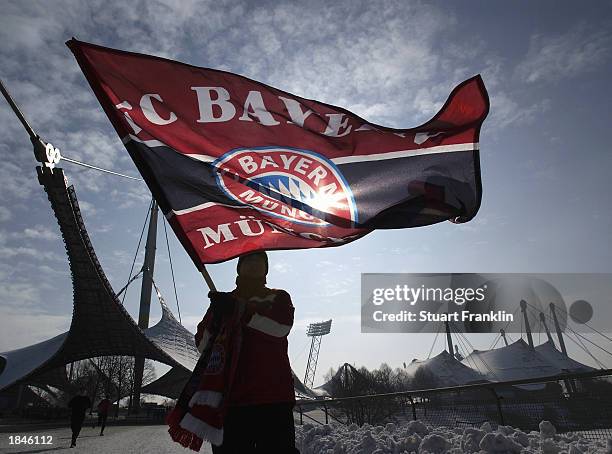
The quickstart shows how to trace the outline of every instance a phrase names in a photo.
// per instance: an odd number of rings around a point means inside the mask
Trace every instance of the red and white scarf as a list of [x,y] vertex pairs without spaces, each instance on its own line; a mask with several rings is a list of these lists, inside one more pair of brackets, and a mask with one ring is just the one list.
[[[210,308],[198,326],[196,342],[201,353],[207,348],[212,350],[206,365],[202,360],[206,355],[202,354],[175,407],[166,419],[172,439],[182,445],[198,452],[204,439],[217,446],[223,444],[223,422],[227,409],[227,400],[235,372],[241,344],[243,320],[245,305],[240,303],[235,305],[232,313],[220,319],[215,319]],[[215,340],[211,339],[211,333],[218,332]]]

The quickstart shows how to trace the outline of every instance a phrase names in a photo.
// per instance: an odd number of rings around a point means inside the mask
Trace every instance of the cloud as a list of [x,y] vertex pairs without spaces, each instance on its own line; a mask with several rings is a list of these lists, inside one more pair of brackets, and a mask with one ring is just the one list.
[[[53,144],[61,150],[62,156],[100,168],[138,177],[136,169],[123,145],[116,136],[114,131],[109,127],[104,130],[92,130],[86,127],[82,130],[74,132],[64,132],[58,131],[53,138]],[[92,169],[79,166],[64,160],[60,165],[66,169],[70,176],[70,183],[82,190],[88,190],[94,192],[106,192],[110,186],[121,188],[144,184],[132,181],[125,181],[118,177]]]
[[550,110],[551,102],[549,99],[541,99],[535,102],[529,101],[527,104],[523,101],[517,101],[508,93],[504,91],[498,91],[490,96],[491,110],[490,117],[487,122],[487,127],[493,129],[502,130],[510,125],[517,124],[531,124],[542,114]]
[[26,313],[20,308],[0,307],[0,320],[2,320],[2,329],[0,329],[0,351],[8,351],[26,346],[49,339],[65,331],[70,327],[71,315],[55,315],[31,310]]
[[[46,17],[42,14],[25,14],[21,8],[17,8],[8,1],[3,6],[3,16],[2,27],[0,27],[0,38],[4,44],[5,49],[13,51],[22,51],[25,49],[35,50],[44,45],[49,36],[53,36],[57,31],[54,26],[56,24],[51,17]],[[32,12],[32,8],[27,8]]]
[[145,184],[141,182],[131,181],[126,180],[119,188],[119,186],[111,190],[109,194],[112,201],[115,202],[118,209],[131,209],[135,207],[146,207],[151,200],[151,194]]
[[293,265],[289,262],[284,260],[280,260],[278,261],[274,261],[274,262],[271,267],[274,272],[283,274],[291,272],[293,269]]
[[12,214],[10,210],[7,208],[3,206],[0,206],[0,222],[5,222],[11,219],[12,218]]
[[111,232],[115,229],[114,228],[113,224],[96,224],[89,229],[88,230],[94,233],[106,233]]
[[[0,165],[0,181],[2,181],[2,191],[0,191],[0,200],[7,204],[16,200],[23,201],[28,199],[34,192],[38,184],[34,176],[34,172],[27,174],[22,166],[16,164],[16,162],[4,160]],[[0,144],[0,157],[4,154]]]
[[23,256],[31,258],[38,260],[45,260],[56,261],[65,260],[64,258],[59,256],[53,252],[48,251],[44,251],[32,247],[18,246],[14,247],[4,246],[0,248],[0,255],[5,259],[10,259],[19,256]]
[[92,217],[96,215],[98,211],[95,205],[87,201],[79,199],[78,202],[79,207],[81,212],[87,217]]
[[[133,251],[117,250],[113,250],[110,259],[111,260],[124,266],[131,265],[134,259],[134,255]],[[137,258],[137,263],[139,263],[143,260],[144,256],[144,248],[139,249],[139,254]],[[135,272],[139,272],[136,269]]]
[[552,82],[574,77],[597,68],[607,61],[609,55],[612,36],[609,31],[594,31],[586,24],[580,24],[563,34],[552,36],[536,34],[531,37],[527,56],[517,67],[516,72],[521,79],[528,83],[543,82]]
[[349,293],[350,290],[355,287],[355,281],[354,277],[341,277],[341,275],[337,275],[337,277],[331,277],[318,280],[314,292],[315,297],[320,298],[330,298]]
[[37,226],[25,228],[21,233],[16,234],[16,238],[20,238],[35,239],[40,240],[55,241],[59,239],[59,235],[54,231],[44,226],[40,225],[35,225]]
[[5,305],[19,303],[19,305],[24,305],[37,304],[40,300],[40,291],[35,287],[28,284],[30,283],[15,281],[4,280],[0,284],[0,299]]
[[[65,303],[72,301],[72,284],[68,265],[59,236],[55,232],[43,225],[35,224],[27,228],[11,231],[0,230],[0,284],[0,302],[3,307],[12,307],[24,313],[36,312],[44,308],[44,312],[56,310],[65,311]],[[0,328],[8,322],[4,319],[0,319]]]
[[[433,43],[438,32],[453,25],[453,17],[434,7],[412,7],[405,3],[389,2],[384,7],[364,2],[355,7],[345,4],[327,5],[321,10],[305,4],[278,4],[272,11],[262,8],[255,10],[243,33],[251,38],[246,45],[242,36],[235,37],[238,51],[224,57],[229,67],[301,96],[339,105],[350,109],[372,121],[386,122],[412,104],[416,89],[437,76],[444,53]],[[373,107],[381,103],[385,105],[385,109]],[[219,48],[219,55],[225,51]]]

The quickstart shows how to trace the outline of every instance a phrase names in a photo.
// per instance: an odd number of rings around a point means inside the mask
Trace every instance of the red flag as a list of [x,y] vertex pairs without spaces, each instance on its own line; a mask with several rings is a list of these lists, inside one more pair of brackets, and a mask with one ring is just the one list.
[[232,73],[189,65],[161,58],[107,48],[74,40],[67,43],[109,118],[169,222],[196,265],[219,262],[254,250],[308,248],[343,245],[379,228],[402,228],[426,225],[447,220],[464,223],[474,217],[480,205],[481,193],[478,145],[479,130],[489,108],[487,92],[479,75],[457,86],[441,110],[429,122],[412,129],[393,129],[373,124],[344,109],[300,97]]

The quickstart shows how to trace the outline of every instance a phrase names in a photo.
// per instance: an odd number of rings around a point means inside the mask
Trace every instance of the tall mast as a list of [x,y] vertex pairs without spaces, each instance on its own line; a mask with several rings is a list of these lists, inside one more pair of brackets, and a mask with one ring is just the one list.
[[450,355],[453,356],[454,351],[453,350],[453,345],[452,340],[449,323],[448,321],[445,321],[445,326],[447,341],[447,350]]
[[547,325],[545,318],[545,314],[542,312],[540,312],[540,318],[541,322],[545,329],[547,336],[549,342],[554,346],[554,342],[552,338],[551,333]]
[[554,303],[550,302],[550,308],[552,315],[559,342],[561,349],[562,353],[566,356],[568,356],[565,344],[557,317]]
[[531,329],[529,322],[529,318],[527,313],[526,308],[527,303],[523,300],[521,300],[520,303],[521,311],[523,314],[525,325],[528,342],[529,345],[531,349],[534,349],[534,344]]
[[506,347],[507,345],[508,347],[508,343],[505,330],[504,329],[500,329],[500,333],[502,337]]
[[[149,328],[149,320],[155,258],[157,230],[158,208],[157,203],[153,200],[151,206],[150,218],[147,239],[145,247],[145,257],[143,267],[143,272],[139,313],[138,326],[143,330]],[[135,357],[134,372],[134,377],[133,408],[135,413],[138,413],[140,408],[140,397],[144,368],[145,357]]]

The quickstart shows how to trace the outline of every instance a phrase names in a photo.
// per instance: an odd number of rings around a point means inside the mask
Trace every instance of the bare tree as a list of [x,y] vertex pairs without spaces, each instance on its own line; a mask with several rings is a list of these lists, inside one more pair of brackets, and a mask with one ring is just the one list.
[[436,376],[429,370],[422,367],[419,367],[415,373],[411,385],[411,389],[427,389],[436,388],[438,385],[438,380]]
[[[71,365],[72,371],[72,384],[74,388],[85,387],[91,399],[95,402],[107,396],[116,403],[115,416],[118,416],[120,400],[125,397],[130,397],[130,408],[131,406],[131,393],[133,392],[134,358],[125,356],[103,356],[76,362]],[[143,385],[153,381],[156,377],[153,361],[145,360],[143,379]]]

